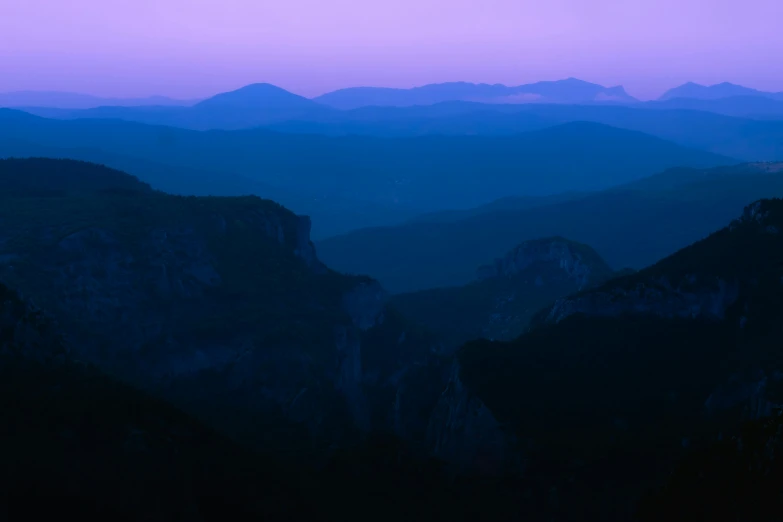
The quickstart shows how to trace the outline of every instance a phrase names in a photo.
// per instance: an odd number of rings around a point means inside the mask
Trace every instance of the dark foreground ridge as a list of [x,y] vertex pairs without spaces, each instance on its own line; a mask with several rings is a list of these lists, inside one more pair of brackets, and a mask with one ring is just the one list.
[[[384,290],[368,278],[343,276],[327,269],[318,261],[308,236],[309,219],[292,214],[275,203],[255,198],[211,198],[177,197],[153,191],[126,175],[96,165],[58,160],[11,160],[0,162],[0,201],[0,280],[19,290],[57,319],[58,329],[67,338],[71,357],[89,363],[113,382],[124,382],[180,409],[248,452],[257,451],[271,456],[296,476],[315,477],[317,487],[302,494],[339,519],[363,513],[367,505],[355,499],[372,497],[391,518],[408,513],[466,513],[482,499],[507,493],[469,480],[470,488],[448,479],[444,468],[472,470],[486,440],[467,437],[459,427],[472,416],[471,409],[455,409],[466,399],[463,394],[441,394],[453,377],[451,358],[439,354],[439,342],[386,306]],[[482,418],[491,431],[496,429],[491,416]],[[438,451],[446,463],[429,462]],[[117,400],[109,393],[95,393],[110,402]]]
[[782,402],[783,200],[763,200],[751,205],[731,225],[639,272],[613,273],[590,247],[560,237],[523,243],[480,273],[479,286],[496,280],[516,284],[527,297],[531,287],[560,289],[546,298],[555,302],[532,316],[530,331],[511,342],[473,341],[452,354],[451,340],[412,322],[373,279],[338,275],[320,262],[309,239],[309,220],[261,198],[181,198],[154,191],[128,175],[92,164],[52,160],[0,161],[0,398],[5,418],[0,429],[0,490],[12,520],[71,515],[87,520],[478,520],[672,520],[687,510],[692,519],[737,520],[737,515],[776,513],[779,464],[770,455],[780,442],[775,408]]
[[[738,515],[747,501],[745,488],[730,489],[732,469],[749,456],[736,443],[745,421],[760,421],[772,415],[781,401],[783,296],[783,200],[763,200],[748,206],[742,216],[728,227],[642,271],[611,280],[599,287],[563,298],[537,315],[532,331],[511,343],[479,341],[466,345],[460,353],[463,381],[484,401],[497,418],[527,444],[531,473],[560,492],[557,508],[576,521],[587,510],[606,520],[631,516],[644,492],[665,479],[681,457],[686,463],[664,494],[672,497],[645,505],[660,516],[674,506],[674,497],[690,490],[702,500],[709,490],[726,495],[700,506],[690,497],[688,507],[704,517],[720,504]],[[765,488],[773,486],[772,477],[760,479],[759,470],[778,465],[766,460],[748,473]],[[686,482],[702,475],[697,470],[722,473],[710,483]],[[763,460],[763,440],[751,433]],[[725,470],[716,463],[727,458]]]
[[54,514],[86,520],[257,520],[261,517],[278,520],[293,516],[314,517],[313,499],[306,498],[293,473],[277,463],[244,450],[165,403],[105,376],[96,368],[73,357],[55,322],[35,307],[24,303],[8,288],[0,284],[0,392],[3,421],[0,433],[2,504],[9,520],[43,519]]
[[0,405],[4,414],[0,433],[0,515],[5,520],[35,520],[57,516],[89,521],[183,520],[188,521],[302,520],[321,521],[365,520],[370,512],[375,520],[474,520],[481,515],[500,520],[517,512],[516,492],[504,483],[493,480],[460,479],[445,472],[438,463],[414,455],[398,439],[373,435],[360,446],[336,452],[322,468],[295,462],[278,454],[258,453],[235,443],[165,402],[108,377],[97,368],[78,360],[51,317],[19,299],[17,294],[0,283]]

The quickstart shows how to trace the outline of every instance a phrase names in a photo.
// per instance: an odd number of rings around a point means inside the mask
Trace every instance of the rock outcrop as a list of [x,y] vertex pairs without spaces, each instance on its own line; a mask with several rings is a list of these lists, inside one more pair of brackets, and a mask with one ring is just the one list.
[[739,294],[739,285],[736,280],[729,282],[718,278],[703,285],[695,274],[689,280],[687,286],[675,286],[665,277],[639,282],[629,287],[617,286],[608,286],[605,290],[565,297],[558,300],[547,313],[545,321],[555,323],[575,314],[582,314],[590,316],[608,316],[617,317],[626,313],[658,315],[662,317],[705,318],[720,320],[724,318],[727,309],[736,302]]
[[409,317],[433,330],[442,338],[447,349],[455,350],[465,342],[479,338],[510,340],[523,333],[536,311],[558,299],[603,282],[613,276],[613,272],[594,250],[588,246],[557,237],[524,242],[490,265],[481,266],[477,272],[477,280],[465,286],[433,289],[414,293],[393,296],[391,303]]
[[592,249],[584,245],[556,237],[524,242],[509,252],[502,258],[497,259],[493,265],[484,265],[477,270],[477,279],[482,280],[499,277],[513,277],[539,265],[546,267],[536,278],[536,284],[541,285],[545,284],[547,278],[571,280],[575,285],[577,290],[581,290],[591,283],[604,277],[611,271],[605,263]]
[[783,364],[779,355],[783,334],[783,242],[778,231],[783,225],[783,200],[764,200],[748,206],[740,217],[727,227],[639,272],[629,273],[561,299],[538,313],[528,332],[511,342],[476,341],[464,346],[459,354],[462,382],[489,410],[494,418],[525,442],[528,470],[531,477],[545,476],[545,486],[572,493],[559,506],[572,506],[576,520],[588,504],[605,520],[616,512],[619,498],[606,492],[628,487],[627,499],[654,485],[654,470],[670,469],[688,452],[737,435],[745,422],[771,416],[783,401]]

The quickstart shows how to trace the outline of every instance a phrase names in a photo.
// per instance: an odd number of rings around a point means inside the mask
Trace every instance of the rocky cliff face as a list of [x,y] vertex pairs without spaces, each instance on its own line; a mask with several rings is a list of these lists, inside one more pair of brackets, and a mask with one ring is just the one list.
[[755,419],[769,415],[783,399],[779,392],[783,368],[760,355],[775,334],[767,330],[776,319],[783,296],[783,240],[778,228],[783,224],[783,210],[780,200],[762,200],[747,206],[740,217],[730,223],[725,229],[645,270],[613,280],[598,288],[562,298],[538,315],[535,326],[554,325],[574,316],[616,318],[643,316],[674,320],[693,320],[711,323],[718,329],[727,329],[727,335],[736,336],[736,346],[744,346],[746,360],[731,372],[713,383],[711,391],[704,401],[704,411],[711,415],[730,410],[740,408],[744,418]]
[[[345,439],[356,427],[367,429],[366,414],[362,405],[360,353],[362,331],[370,327],[384,301],[355,303],[364,280],[337,275],[320,264],[309,237],[310,219],[296,216],[274,203],[254,198],[185,198],[168,196],[131,183],[128,176],[110,170],[128,190],[117,191],[105,186],[100,166],[44,161],[37,170],[22,161],[31,178],[51,176],[51,168],[63,174],[52,178],[62,189],[42,196],[32,186],[2,193],[0,209],[0,279],[18,288],[57,317],[81,358],[96,363],[113,374],[172,400],[189,410],[225,426],[233,415],[267,412],[303,424],[313,436],[326,442]],[[17,179],[4,170],[1,182],[12,183]],[[234,434],[241,435],[242,428],[235,425]]]
[[522,449],[512,430],[505,429],[479,397],[465,386],[460,377],[460,362],[454,358],[449,371],[447,383],[437,403],[428,427],[428,437],[432,445],[432,454],[446,462],[451,463],[458,472],[476,472],[492,475],[498,475],[506,473],[519,474],[524,473],[524,459]]
[[[776,259],[762,261],[755,256],[764,256],[760,248],[770,246],[769,252],[775,252],[780,235],[779,229],[778,202],[766,200],[754,203],[745,208],[742,215],[725,229],[645,270],[616,279],[596,289],[561,298],[547,310],[538,315],[536,323],[557,323],[572,315],[617,317],[626,314],[646,314],[670,318],[700,318],[719,321],[725,319],[728,310],[741,301],[746,310],[738,320],[744,325],[747,320],[747,310],[764,276],[771,277],[767,265],[774,266]],[[719,245],[714,253],[701,257],[702,251],[713,245]],[[783,281],[769,281],[776,287]],[[747,252],[730,250],[752,248]]]
[[[426,432],[422,435],[422,424],[417,424],[417,430],[400,428],[400,421],[395,421],[399,433],[417,433],[426,440],[432,453],[453,464],[459,470],[480,469],[488,473],[522,470],[523,454],[512,433],[504,429],[480,398],[466,387],[460,377],[460,364],[455,352],[466,342],[478,338],[511,340],[521,334],[536,311],[556,299],[603,281],[612,275],[612,271],[590,247],[560,238],[546,238],[523,243],[493,264],[479,269],[477,281],[464,287],[444,288],[393,296],[389,305],[438,335],[441,359],[428,362],[425,367],[429,369],[428,382],[439,383],[440,389],[418,385],[414,386],[402,379],[397,389],[397,411],[404,411],[405,393],[412,389],[417,390],[416,406],[431,403],[432,415],[426,420]],[[406,371],[405,377],[416,382],[415,372]]]
[[490,265],[481,266],[477,272],[477,281],[462,287],[443,288],[393,296],[391,303],[409,317],[438,333],[448,349],[456,349],[466,342],[478,338],[510,340],[523,333],[534,313],[557,299],[602,282],[612,276],[613,272],[594,250],[587,246],[557,237],[524,242]]
[[676,317],[691,318],[702,317],[719,320],[724,318],[727,309],[736,302],[739,294],[739,285],[736,280],[727,282],[721,279],[702,281],[695,275],[688,279],[687,285],[675,285],[666,277],[637,282],[629,287],[616,286],[607,288],[603,291],[565,297],[557,301],[548,312],[545,321],[555,323],[575,314],[616,317],[628,313],[646,313],[671,318]]
[[[39,196],[30,186],[21,194],[5,194],[0,210],[0,277],[34,298],[59,320],[79,358],[98,364],[103,369],[171,401],[233,435],[272,449],[299,451],[303,446],[318,451],[349,443],[374,430],[391,431],[428,451],[435,444],[426,436],[434,407],[449,380],[448,359],[443,358],[439,341],[388,310],[388,296],[376,281],[333,273],[319,261],[309,237],[310,218],[296,216],[274,203],[254,198],[181,198],[145,190],[118,192],[78,184],[80,170],[97,166],[71,165],[73,179],[56,195]],[[20,326],[13,336],[34,335]]]

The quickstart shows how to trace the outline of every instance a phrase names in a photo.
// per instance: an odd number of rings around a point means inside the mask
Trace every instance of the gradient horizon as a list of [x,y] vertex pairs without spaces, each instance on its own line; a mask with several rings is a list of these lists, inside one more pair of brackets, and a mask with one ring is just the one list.
[[709,84],[727,81],[763,90],[783,92],[783,68],[779,64],[783,51],[783,32],[777,27],[783,19],[783,3],[779,0],[619,0],[333,0],[0,0],[0,92],[23,90],[56,90],[115,97],[162,95],[178,98],[201,98],[257,82],[268,82],[309,98],[342,87],[363,86],[407,87],[450,81],[515,84],[574,77],[608,86],[623,85],[631,95],[646,100],[687,81]]

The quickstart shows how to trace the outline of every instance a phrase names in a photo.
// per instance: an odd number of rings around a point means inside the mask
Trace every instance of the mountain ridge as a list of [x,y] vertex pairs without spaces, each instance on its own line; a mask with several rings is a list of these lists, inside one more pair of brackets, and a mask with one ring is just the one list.
[[509,341],[517,337],[527,329],[530,320],[538,310],[558,299],[596,285],[616,274],[591,247],[559,237],[547,237],[523,242],[492,263],[478,266],[475,280],[463,286],[437,288],[406,294],[395,294],[389,304],[410,319],[422,325],[439,336],[448,350],[454,350],[469,341],[480,338]]
[[637,101],[627,94],[621,86],[607,87],[572,78],[553,81],[542,81],[531,84],[512,86],[493,84],[462,82],[453,82],[432,84],[406,89],[402,88],[360,87],[340,89],[314,98],[317,102],[344,110],[368,106],[400,106],[425,105],[448,101],[482,101],[491,103],[548,101],[553,102],[610,102],[629,103]]
[[647,489],[666,482],[677,463],[724,439],[735,441],[746,421],[773,420],[783,398],[781,394],[780,320],[783,315],[783,250],[780,236],[783,225],[783,199],[765,199],[750,204],[728,226],[642,270],[564,298],[542,311],[532,329],[512,342],[475,341],[464,346],[459,353],[463,381],[509,430],[525,441],[532,476],[539,470],[543,487],[558,488],[557,508],[572,515],[563,520],[581,520],[588,505],[597,519],[608,520],[621,508],[630,510],[621,519],[631,519],[636,507],[632,505]]
[[754,97],[701,100],[680,98],[664,101],[623,104],[524,103],[520,104],[453,101],[405,107],[363,107],[345,111],[330,108],[320,104],[308,105],[292,94],[299,102],[296,107],[281,108],[232,109],[221,115],[219,110],[197,109],[178,107],[104,107],[85,110],[53,109],[26,107],[25,111],[43,117],[69,120],[78,119],[120,119],[156,125],[164,125],[201,130],[217,129],[234,130],[258,127],[291,134],[315,134],[335,136],[368,135],[383,137],[395,137],[433,135],[476,135],[501,136],[536,130],[570,122],[584,120],[647,133],[679,144],[749,161],[781,159],[783,152],[780,137],[783,133],[780,102],[768,98]]
[[657,99],[661,101],[669,100],[675,98],[693,98],[705,100],[711,100],[739,96],[744,96],[765,97],[783,101],[783,92],[767,92],[727,82],[710,85],[703,85],[693,82],[689,82],[668,90]]
[[14,108],[25,107],[47,107],[63,109],[87,109],[108,106],[138,107],[143,106],[190,106],[197,103],[199,99],[186,100],[176,99],[164,96],[152,96],[141,98],[123,98],[103,97],[77,93],[53,91],[13,91],[0,93],[0,107]]
[[740,212],[749,203],[763,197],[783,196],[783,176],[773,168],[778,163],[768,163],[759,167],[745,166],[700,170],[678,169],[655,175],[625,186],[545,204],[523,202],[519,209],[508,207],[451,221],[409,222],[401,225],[363,229],[317,242],[320,255],[333,268],[350,273],[366,273],[379,280],[392,293],[409,292],[428,288],[466,284],[473,279],[477,267],[491,257],[499,257],[524,240],[559,235],[591,246],[614,268],[642,268],[705,236]]
[[386,207],[427,211],[476,206],[510,194],[544,194],[562,190],[585,190],[603,188],[676,165],[707,166],[734,163],[726,157],[685,147],[642,133],[589,122],[574,122],[523,134],[503,136],[428,136],[387,139],[371,136],[332,136],[278,133],[265,129],[204,132],[113,120],[54,120],[6,109],[0,111],[0,141],[23,141],[62,148],[93,147],[114,154],[130,155],[162,165],[242,176],[286,190],[304,189],[315,198],[380,203]]
[[678,96],[645,103],[641,106],[649,109],[662,110],[695,110],[741,118],[769,120],[783,120],[783,94],[778,97],[746,94],[712,98],[706,98]]
[[235,90],[218,94],[201,101],[194,105],[195,109],[211,108],[222,109],[251,109],[264,108],[269,109],[273,108],[278,110],[292,108],[318,108],[317,104],[313,101],[268,83],[258,83],[247,85]]

